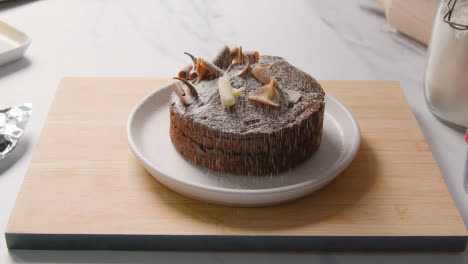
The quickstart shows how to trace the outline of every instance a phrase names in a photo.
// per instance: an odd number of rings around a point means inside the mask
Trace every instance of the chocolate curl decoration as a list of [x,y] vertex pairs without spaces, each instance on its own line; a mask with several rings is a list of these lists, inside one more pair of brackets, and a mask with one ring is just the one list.
[[[187,106],[193,104],[198,98],[198,93],[193,85],[186,80],[178,77],[174,77],[173,79],[179,80],[182,82],[174,82],[171,87],[177,96],[179,97],[183,104]],[[188,92],[186,93],[183,87],[182,88],[182,83],[186,85],[188,88]]]
[[196,71],[192,71],[189,75],[188,79],[192,81],[196,80],[198,77],[198,75]]
[[236,47],[232,50],[230,54],[231,62],[229,66],[226,71],[229,72],[233,66],[233,65],[241,63],[242,59],[242,46],[238,47]]
[[198,76],[197,83],[198,83],[205,77],[211,74],[215,75],[216,77],[220,77],[224,75],[224,71],[212,63],[205,60],[201,58],[197,58],[197,66],[196,68]]
[[228,47],[230,46],[225,45],[218,53],[213,60],[213,64],[222,69],[224,69],[228,68],[231,62],[231,49]]
[[257,63],[259,60],[259,52],[257,51],[247,51],[243,53],[243,58],[244,62],[250,62],[252,64]]
[[239,47],[234,49],[234,53],[235,54],[231,53],[232,64],[242,64],[243,62],[243,57],[242,46]]
[[267,66],[261,66],[257,65],[252,71],[253,76],[264,84],[269,84],[271,80],[271,68],[275,65],[274,63]]
[[[220,77],[224,75],[224,71],[212,63],[207,61],[200,58],[198,60],[200,61],[200,65],[205,68],[210,72],[214,74],[216,77]],[[198,64],[198,61],[197,62]]]
[[196,68],[197,60],[194,56],[187,52],[184,52],[184,54],[188,55],[191,59],[193,63],[193,67],[192,65],[188,65],[181,70],[178,74],[178,77],[184,79],[190,79],[192,68],[193,70],[195,66]]
[[193,67],[196,67],[197,63],[197,58],[190,54],[191,53],[185,52],[183,53],[187,55],[191,58],[191,59],[193,63]]
[[246,66],[237,74],[238,77],[242,75],[246,72],[247,72],[247,71],[250,66],[250,61],[248,61]]
[[[242,47],[242,46],[234,48],[231,52],[231,63],[226,71],[229,72],[233,66],[233,65],[238,64],[242,64],[250,62],[250,66],[251,65],[258,62],[259,60],[259,56],[260,56],[258,51],[251,51],[243,52]],[[241,71],[244,71],[245,67],[244,69]]]
[[289,103],[294,104],[298,102],[302,95],[303,94],[299,91],[293,90],[286,90],[286,92],[289,96],[289,100],[288,98]]
[[249,52],[244,52],[242,56],[243,56],[243,61],[248,63],[247,64],[242,70],[241,70],[237,76],[240,76],[246,72],[248,72],[247,71],[251,64],[257,63],[259,60],[259,53],[256,51],[247,51]]
[[230,54],[230,58],[231,62],[238,56],[239,56],[239,53],[242,54],[242,48],[241,46],[239,47],[235,47],[235,48],[231,50]]
[[188,65],[185,67],[178,73],[178,77],[184,79],[188,79],[191,71],[193,68],[193,66],[192,65]]
[[197,61],[196,67],[197,79],[197,83],[199,83],[207,74],[208,76],[208,71],[205,67],[201,66],[201,61],[200,57]]
[[249,96],[249,99],[262,103],[274,106],[279,106],[279,103],[280,95],[276,88],[276,87],[280,86],[276,80],[271,80],[269,84],[263,86],[258,88],[253,94],[253,95]]

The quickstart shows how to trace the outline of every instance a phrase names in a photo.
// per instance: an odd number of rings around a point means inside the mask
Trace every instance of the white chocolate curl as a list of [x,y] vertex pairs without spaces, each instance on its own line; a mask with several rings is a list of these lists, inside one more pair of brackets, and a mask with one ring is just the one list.
[[242,87],[238,89],[232,87],[229,80],[225,77],[219,77],[218,81],[218,85],[219,93],[222,105],[226,108],[230,107],[236,103],[241,92],[245,91],[245,87]]
[[293,104],[298,102],[302,95],[301,92],[293,90],[286,90],[286,91],[289,96],[288,102],[293,103]]

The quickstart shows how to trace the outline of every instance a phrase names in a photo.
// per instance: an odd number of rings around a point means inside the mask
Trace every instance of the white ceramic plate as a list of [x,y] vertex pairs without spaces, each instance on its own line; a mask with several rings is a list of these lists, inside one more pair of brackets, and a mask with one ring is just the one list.
[[130,115],[127,126],[127,136],[131,149],[147,170],[160,182],[169,188],[186,196],[212,203],[241,206],[261,206],[279,203],[298,198],[313,192],[324,186],[331,181],[344,169],[348,166],[358,152],[360,141],[360,131],[358,123],[350,111],[340,102],[330,95],[326,95],[326,108],[321,146],[308,161],[290,171],[275,175],[267,176],[259,176],[237,175],[215,172],[198,166],[183,158],[172,145],[169,134],[169,110],[168,103],[171,91],[170,86],[165,86],[149,95],[137,104]]
[[22,32],[9,25],[5,23],[0,21],[0,65],[6,64],[22,57],[27,49],[31,42],[31,38]]

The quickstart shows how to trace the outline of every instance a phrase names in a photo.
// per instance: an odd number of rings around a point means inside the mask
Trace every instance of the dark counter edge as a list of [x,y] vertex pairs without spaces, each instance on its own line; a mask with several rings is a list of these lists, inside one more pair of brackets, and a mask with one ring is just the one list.
[[423,252],[427,251],[450,252],[463,251],[467,244],[468,236],[222,236],[213,235],[209,236],[203,235],[113,235],[91,234],[41,234],[5,233],[6,242],[9,249],[71,250],[120,250],[193,251],[290,251],[294,252],[303,251],[386,251]]

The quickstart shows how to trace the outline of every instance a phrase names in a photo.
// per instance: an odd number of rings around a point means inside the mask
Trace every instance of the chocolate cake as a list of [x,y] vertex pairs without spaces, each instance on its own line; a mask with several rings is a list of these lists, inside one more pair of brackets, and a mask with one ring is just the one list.
[[170,99],[170,136],[174,146],[184,157],[198,165],[218,171],[230,173],[260,175],[276,173],[295,167],[309,158],[320,146],[325,105],[324,100],[324,92],[320,85],[314,78],[291,65],[281,57],[261,55],[257,52],[242,52],[242,47],[231,49],[226,45],[211,62],[187,54],[192,58],[194,65],[187,66],[179,74],[178,80],[172,84],[173,92]]

